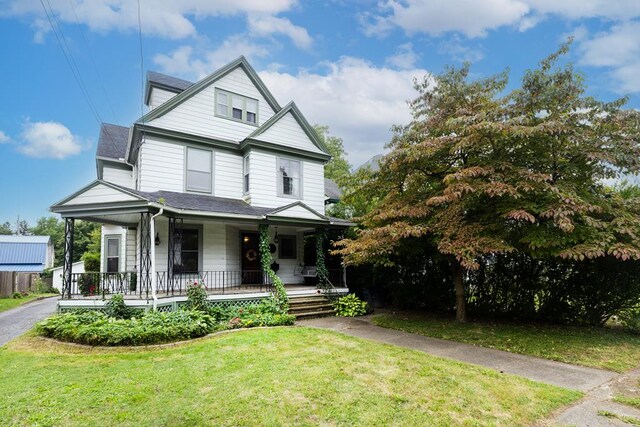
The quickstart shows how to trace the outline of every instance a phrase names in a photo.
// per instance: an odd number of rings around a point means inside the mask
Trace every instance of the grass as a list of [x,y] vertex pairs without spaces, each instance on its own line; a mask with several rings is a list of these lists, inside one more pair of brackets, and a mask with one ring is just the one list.
[[10,309],[14,308],[26,303],[42,297],[55,296],[59,294],[42,294],[34,293],[22,298],[17,298],[15,299],[11,297],[6,297],[0,298],[0,312],[6,311]]
[[621,421],[627,424],[635,426],[640,426],[640,419],[633,417],[622,415],[617,414],[609,411],[603,410],[598,411],[598,415],[612,419],[616,419]]
[[89,349],[51,342],[35,336],[24,336],[0,349],[0,417],[3,425],[80,425],[85,426],[120,425],[138,426],[153,425],[428,425],[508,426],[529,425],[581,397],[580,393],[461,363],[433,357],[419,352],[315,329],[283,327],[237,331],[162,349]]
[[618,372],[624,372],[640,365],[640,336],[631,334],[619,329],[607,328],[589,328],[558,326],[537,324],[527,324],[492,322],[469,322],[462,324],[450,319],[414,314],[386,314],[373,318],[373,323],[379,326],[437,338],[461,342],[574,364],[606,369]]

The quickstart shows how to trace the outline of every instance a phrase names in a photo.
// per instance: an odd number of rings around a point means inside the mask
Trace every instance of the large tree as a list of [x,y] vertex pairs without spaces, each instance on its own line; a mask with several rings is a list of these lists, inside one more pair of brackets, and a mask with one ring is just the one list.
[[[74,251],[73,261],[79,261],[84,253],[88,251],[100,253],[100,224],[84,221],[76,220],[74,230],[74,243],[73,247]],[[64,247],[64,221],[53,216],[39,218],[34,227],[30,228],[29,232],[34,235],[39,235],[50,236],[54,246],[55,258],[55,266],[62,265],[63,261]]]
[[390,264],[397,246],[411,236],[430,239],[440,253],[450,260],[456,293],[456,318],[465,321],[464,270],[478,268],[477,258],[484,254],[522,251],[537,256],[555,256],[577,259],[612,256],[622,259],[640,259],[640,220],[638,206],[606,188],[603,181],[618,178],[623,174],[638,172],[640,155],[640,112],[622,109],[627,99],[606,103],[586,96],[583,79],[571,66],[559,64],[569,47],[568,43],[540,63],[539,67],[524,73],[520,87],[504,95],[508,79],[507,72],[481,80],[469,80],[469,64],[459,69],[449,68],[440,75],[427,77],[414,86],[420,95],[411,103],[413,119],[408,126],[398,127],[379,171],[360,187],[360,191],[382,198],[373,210],[361,218],[363,228],[354,239],[343,240],[338,251],[351,264],[371,262]]

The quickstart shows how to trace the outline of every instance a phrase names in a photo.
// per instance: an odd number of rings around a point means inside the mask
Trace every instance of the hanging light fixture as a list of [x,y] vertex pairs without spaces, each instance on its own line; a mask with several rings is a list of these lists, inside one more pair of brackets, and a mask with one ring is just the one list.
[[155,240],[155,245],[158,246],[160,245],[160,240],[159,233],[156,233]]
[[275,233],[274,242],[276,245],[279,241],[278,232],[277,227],[275,227],[276,232]]

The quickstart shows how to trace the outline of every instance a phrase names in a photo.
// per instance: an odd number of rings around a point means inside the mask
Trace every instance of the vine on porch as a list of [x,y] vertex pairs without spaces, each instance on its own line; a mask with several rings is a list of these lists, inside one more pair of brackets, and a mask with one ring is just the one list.
[[325,263],[324,243],[327,238],[327,231],[323,228],[316,229],[316,269],[318,282],[317,283],[317,287],[324,290],[326,298],[332,299],[335,295],[335,289],[329,280],[328,275],[328,270]]
[[262,223],[259,227],[260,238],[259,245],[260,258],[263,271],[268,275],[274,288],[274,292],[272,295],[273,300],[282,311],[286,312],[289,306],[287,294],[284,285],[282,281],[271,268],[272,259],[269,245],[269,230],[268,225]]

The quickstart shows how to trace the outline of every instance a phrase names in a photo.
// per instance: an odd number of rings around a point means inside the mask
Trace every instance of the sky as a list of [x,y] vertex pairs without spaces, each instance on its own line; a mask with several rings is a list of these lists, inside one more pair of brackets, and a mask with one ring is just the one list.
[[0,222],[25,219],[33,225],[37,218],[50,214],[47,207],[96,179],[95,153],[100,121],[128,126],[144,113],[142,97],[145,74],[149,69],[196,82],[242,54],[248,59],[282,106],[293,99],[311,124],[329,125],[331,135],[342,138],[351,164],[356,167],[383,151],[391,136],[390,127],[405,124],[411,119],[407,101],[416,96],[412,81],[470,60],[474,77],[484,77],[510,69],[510,87],[516,87],[524,71],[533,67],[571,35],[575,40],[567,59],[584,75],[589,94],[607,102],[628,95],[628,108],[640,108],[640,0],[335,0],[331,1],[255,0],[0,0],[0,153]]

